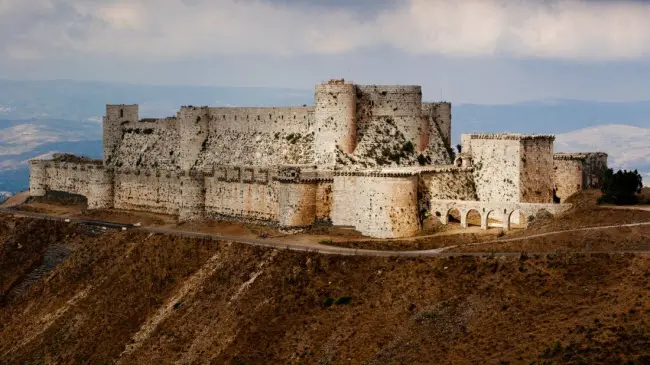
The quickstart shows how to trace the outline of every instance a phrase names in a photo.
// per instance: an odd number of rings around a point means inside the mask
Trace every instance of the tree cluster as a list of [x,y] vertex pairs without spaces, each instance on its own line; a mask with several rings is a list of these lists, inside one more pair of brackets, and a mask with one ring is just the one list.
[[607,169],[601,177],[601,189],[602,195],[599,199],[599,203],[607,203],[619,205],[630,205],[638,203],[638,198],[636,194],[640,193],[643,186],[642,183],[642,178],[637,170],[631,171],[624,170],[614,173],[612,169]]

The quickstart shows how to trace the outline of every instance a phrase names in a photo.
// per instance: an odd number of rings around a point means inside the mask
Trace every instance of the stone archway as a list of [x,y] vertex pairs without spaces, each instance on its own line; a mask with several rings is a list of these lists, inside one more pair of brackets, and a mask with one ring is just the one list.
[[472,208],[468,210],[467,210],[464,215],[463,215],[465,219],[464,226],[461,222],[461,224],[464,228],[468,228],[470,226],[482,226],[483,220],[482,222],[483,217],[478,209],[479,208]]
[[506,209],[494,209],[489,211],[486,215],[485,228],[505,228],[505,221],[508,216]]
[[511,211],[508,215],[508,221],[509,229],[514,228],[525,228],[527,220],[527,219],[524,213],[518,209]]
[[456,224],[460,225],[463,219],[462,218],[462,213],[460,209],[456,208],[450,208],[446,213],[446,220],[447,224]]

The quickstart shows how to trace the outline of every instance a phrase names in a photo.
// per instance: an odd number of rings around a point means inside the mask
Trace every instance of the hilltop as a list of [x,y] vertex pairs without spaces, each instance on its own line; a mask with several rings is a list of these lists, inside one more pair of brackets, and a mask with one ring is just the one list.
[[[576,241],[583,243],[584,236],[559,236],[550,254],[495,257],[402,258],[325,255],[257,247],[233,242],[220,242],[131,231],[102,231],[90,226],[0,215],[0,290],[5,294],[0,313],[0,356],[7,363],[129,363],[309,364],[500,363],[647,363],[650,359],[650,256],[629,254],[592,254],[572,245]],[[581,225],[600,208],[591,224],[648,220],[646,211],[625,211],[617,218],[617,211],[575,200],[573,214]],[[629,247],[629,229],[608,230],[609,250]],[[563,216],[532,226],[531,233],[554,229],[569,217]],[[648,244],[648,228],[636,228],[638,244]],[[29,274],[42,273],[37,281]],[[518,247],[502,247],[517,253]]]

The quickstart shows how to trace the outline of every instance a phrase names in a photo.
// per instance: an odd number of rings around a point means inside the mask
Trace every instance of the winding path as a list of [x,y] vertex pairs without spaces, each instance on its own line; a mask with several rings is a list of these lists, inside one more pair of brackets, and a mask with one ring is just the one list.
[[[38,219],[86,224],[118,229],[202,239],[220,241],[230,241],[264,247],[325,254],[391,257],[449,257],[472,256],[482,257],[503,256],[519,256],[522,252],[445,252],[451,249],[459,247],[458,245],[426,250],[418,250],[396,251],[360,249],[332,246],[316,243],[290,243],[275,241],[271,238],[265,239],[246,238],[235,236],[202,233],[147,227],[137,227],[133,225],[86,219],[61,217],[38,213],[18,211],[7,208],[0,208],[0,213],[4,213]],[[508,238],[466,244],[462,246],[514,242],[534,238],[544,237],[574,232],[594,231],[628,227],[650,226],[650,222],[590,227],[556,231],[518,237]],[[579,251],[583,253],[636,254],[650,254],[650,250],[622,250],[618,251]],[[554,254],[553,252],[525,252],[530,255],[543,255]]]

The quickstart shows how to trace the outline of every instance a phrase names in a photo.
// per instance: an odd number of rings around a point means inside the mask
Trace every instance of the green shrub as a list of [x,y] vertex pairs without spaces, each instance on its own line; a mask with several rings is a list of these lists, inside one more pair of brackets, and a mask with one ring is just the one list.
[[337,305],[346,305],[350,303],[351,301],[351,297],[347,296],[345,296],[337,299],[335,303]]
[[629,205],[638,203],[638,198],[636,194],[640,193],[643,186],[642,183],[642,178],[637,170],[631,171],[624,170],[614,173],[613,169],[609,169],[604,172],[601,178],[602,183],[601,188],[602,196],[599,198],[598,203],[609,203],[619,205]]

